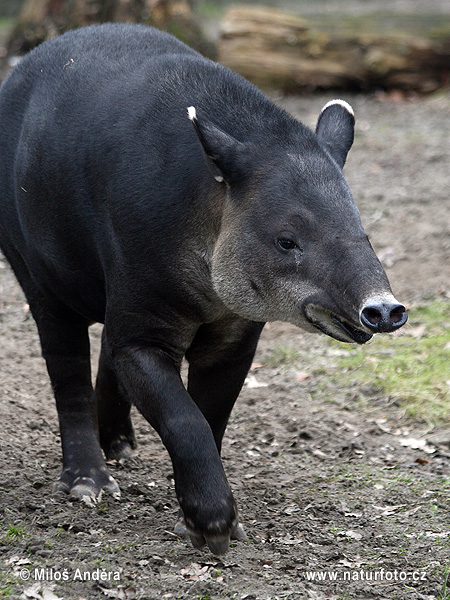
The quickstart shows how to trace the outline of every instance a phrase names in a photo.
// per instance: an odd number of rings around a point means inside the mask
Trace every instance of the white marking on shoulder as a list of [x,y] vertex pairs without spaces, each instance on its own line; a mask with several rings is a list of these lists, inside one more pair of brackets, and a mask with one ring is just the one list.
[[354,117],[354,113],[353,109],[350,104],[343,100],[339,99],[334,99],[330,101],[323,107],[321,113],[323,112],[329,107],[333,105],[337,104],[341,106],[345,109]]
[[192,121],[195,119],[196,119],[196,110],[194,106],[191,106],[187,108],[187,110],[189,119]]
[[222,176],[218,175],[216,176],[214,176],[214,178],[216,181],[220,183],[224,181],[224,178]]

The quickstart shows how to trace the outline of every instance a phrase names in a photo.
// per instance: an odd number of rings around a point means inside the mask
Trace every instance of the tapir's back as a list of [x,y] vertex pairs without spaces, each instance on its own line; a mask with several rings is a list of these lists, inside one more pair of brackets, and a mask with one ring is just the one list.
[[[74,31],[40,46],[26,56],[6,80],[0,91],[0,246],[7,255],[9,247],[14,247],[24,258],[37,280],[53,287],[80,310],[95,320],[101,320],[105,301],[105,278],[127,254],[133,257],[135,271],[143,269],[137,257],[154,255],[153,246],[160,262],[166,253],[165,245],[170,239],[170,252],[173,261],[174,244],[191,205],[213,181],[194,131],[187,117],[187,106],[194,104],[213,114],[218,122],[227,121],[245,135],[246,112],[251,115],[256,102],[248,97],[248,87],[270,111],[272,105],[258,90],[230,71],[206,59],[173,37],[152,28],[128,25],[101,25]],[[239,98],[248,103],[248,111],[239,109]],[[235,119],[226,115],[226,110],[235,112]]]
[[[76,30],[39,46],[25,57],[4,82],[0,90],[0,183],[2,191],[3,214],[13,199],[13,189],[23,169],[35,161],[41,173],[44,166],[56,172],[63,172],[64,189],[71,169],[66,169],[66,160],[76,161],[81,152],[101,143],[95,134],[106,135],[102,128],[107,127],[113,135],[119,116],[118,111],[124,109],[124,101],[128,100],[130,114],[134,105],[142,104],[142,98],[133,98],[133,86],[148,68],[144,66],[164,55],[170,54],[198,56],[196,52],[167,34],[147,27],[120,25],[103,25]],[[27,188],[21,180],[19,189]],[[127,113],[120,116],[126,120]]]
[[163,55],[176,54],[181,60],[183,56],[199,56],[196,52],[167,34],[147,27],[109,24],[76,30],[39,46],[26,56],[3,83],[0,92],[0,154],[0,181],[3,188],[13,184],[13,177],[16,167],[12,167],[12,161],[16,160],[16,148],[32,142],[33,147],[41,139],[45,139],[46,152],[53,148],[60,156],[67,147],[74,154],[80,149],[73,144],[75,136],[81,136],[80,131],[84,133],[84,143],[93,136],[92,126],[96,123],[99,131],[104,124],[111,129],[117,124],[114,119],[118,110],[123,109],[124,101],[128,101],[128,110],[121,116],[124,120],[133,110],[133,105],[142,105],[143,97],[133,97],[134,88],[151,70],[150,65]]
[[[52,290],[69,305],[93,320],[102,321],[106,302],[105,273],[113,274],[112,263],[117,260],[112,231],[133,229],[130,240],[146,244],[138,227],[145,229],[141,217],[133,214],[143,202],[152,200],[149,178],[158,168],[157,143],[149,139],[144,147],[139,140],[143,133],[146,98],[142,95],[143,79],[151,77],[149,66],[163,55],[176,54],[179,58],[199,55],[167,34],[146,27],[105,25],[78,30],[42,45],[26,56],[5,81],[0,92],[0,247],[13,265],[15,255],[20,255],[37,284]],[[119,225],[111,225],[111,209],[115,210]],[[147,187],[146,196],[140,187]]]
[[[76,232],[81,233],[90,221],[85,216],[98,217],[97,204],[112,193],[120,204],[120,193],[129,194],[131,185],[135,198],[147,194],[149,203],[159,201],[152,191],[177,182],[177,175],[185,180],[176,189],[193,189],[210,180],[210,173],[192,127],[187,118],[187,107],[192,105],[239,139],[247,141],[254,135],[261,136],[262,126],[274,124],[272,135],[266,135],[273,142],[276,136],[283,137],[301,126],[275,106],[255,87],[231,71],[206,59],[168,34],[143,26],[110,24],[76,30],[40,46],[26,56],[5,82],[0,93],[0,183],[2,190],[3,214],[17,201],[19,210],[42,209],[39,205],[31,207],[28,202],[49,201],[52,195],[59,208],[66,199],[72,210],[71,232],[77,224],[77,209],[84,211]],[[54,210],[51,223],[54,230],[56,214]],[[34,181],[32,199],[30,178]],[[26,217],[21,223],[26,229]],[[173,192],[171,202],[177,201]],[[278,119],[267,118],[276,114]]]

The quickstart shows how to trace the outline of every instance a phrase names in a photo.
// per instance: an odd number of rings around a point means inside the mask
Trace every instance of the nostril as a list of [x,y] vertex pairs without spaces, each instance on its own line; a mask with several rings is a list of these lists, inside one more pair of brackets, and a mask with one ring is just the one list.
[[360,317],[361,323],[371,331],[374,332],[379,332],[382,328],[383,315],[379,305],[368,305],[362,309]]
[[361,312],[361,323],[374,332],[391,332],[401,327],[407,321],[407,314],[404,306],[397,304],[385,303],[368,305],[363,308]]
[[367,307],[363,310],[362,314],[367,321],[372,325],[377,326],[382,319],[382,314],[380,310],[379,310],[375,307]]
[[400,305],[398,305],[391,310],[390,314],[390,318],[391,322],[395,325],[397,325],[401,323],[402,325],[406,322],[407,316],[406,310],[404,306]]

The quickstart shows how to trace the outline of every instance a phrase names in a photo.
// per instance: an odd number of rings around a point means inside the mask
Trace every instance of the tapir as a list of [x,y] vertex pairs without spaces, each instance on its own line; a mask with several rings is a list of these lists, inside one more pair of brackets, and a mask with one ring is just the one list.
[[[22,287],[37,327],[57,406],[64,464],[56,488],[79,498],[96,498],[105,490],[117,495],[119,486],[109,473],[104,460],[129,458],[136,444],[129,409],[134,404],[158,433],[171,458],[180,513],[178,531],[184,528],[196,548],[206,544],[215,555],[225,553],[231,540],[246,538],[220,458],[221,444],[230,413],[248,373],[264,323],[279,320],[350,343],[364,344],[374,333],[395,331],[407,321],[406,309],[394,298],[386,275],[369,242],[342,170],[354,137],[354,113],[347,102],[335,99],[324,106],[313,132],[277,106],[256,87],[227,68],[205,58],[170,35],[145,26],[109,24],[78,29],[36,47],[9,75],[0,90],[0,246]],[[95,391],[92,384],[88,327],[95,322],[104,323]],[[184,358],[188,363],[188,384],[184,386],[179,369]]]

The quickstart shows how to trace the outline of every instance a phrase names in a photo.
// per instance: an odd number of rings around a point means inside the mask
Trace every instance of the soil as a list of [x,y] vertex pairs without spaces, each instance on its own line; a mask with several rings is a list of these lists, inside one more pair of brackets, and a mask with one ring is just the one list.
[[[4,259],[0,263],[0,420],[2,428],[0,466],[0,597],[42,598],[239,599],[370,599],[409,600],[445,598],[445,569],[450,563],[450,434],[442,429],[439,444],[429,442],[430,426],[407,417],[395,402],[370,386],[336,388],[326,371],[346,348],[285,324],[270,324],[264,331],[253,369],[237,403],[224,440],[223,461],[249,541],[235,543],[220,560],[205,549],[196,550],[172,533],[178,510],[170,460],[157,435],[137,413],[133,416],[139,445],[135,455],[126,465],[113,462],[108,466],[123,490],[120,501],[106,496],[95,506],[88,506],[51,493],[62,466],[56,413],[34,326],[21,291]],[[450,295],[450,96],[441,95],[425,99],[378,95],[346,97],[357,115],[357,136],[345,170],[367,230],[389,276],[397,298],[407,304]],[[281,99],[276,100],[311,127],[329,95]],[[297,366],[275,365],[268,360],[271,349],[280,345],[293,347],[301,354]],[[97,357],[101,327],[92,327],[94,363]]]

